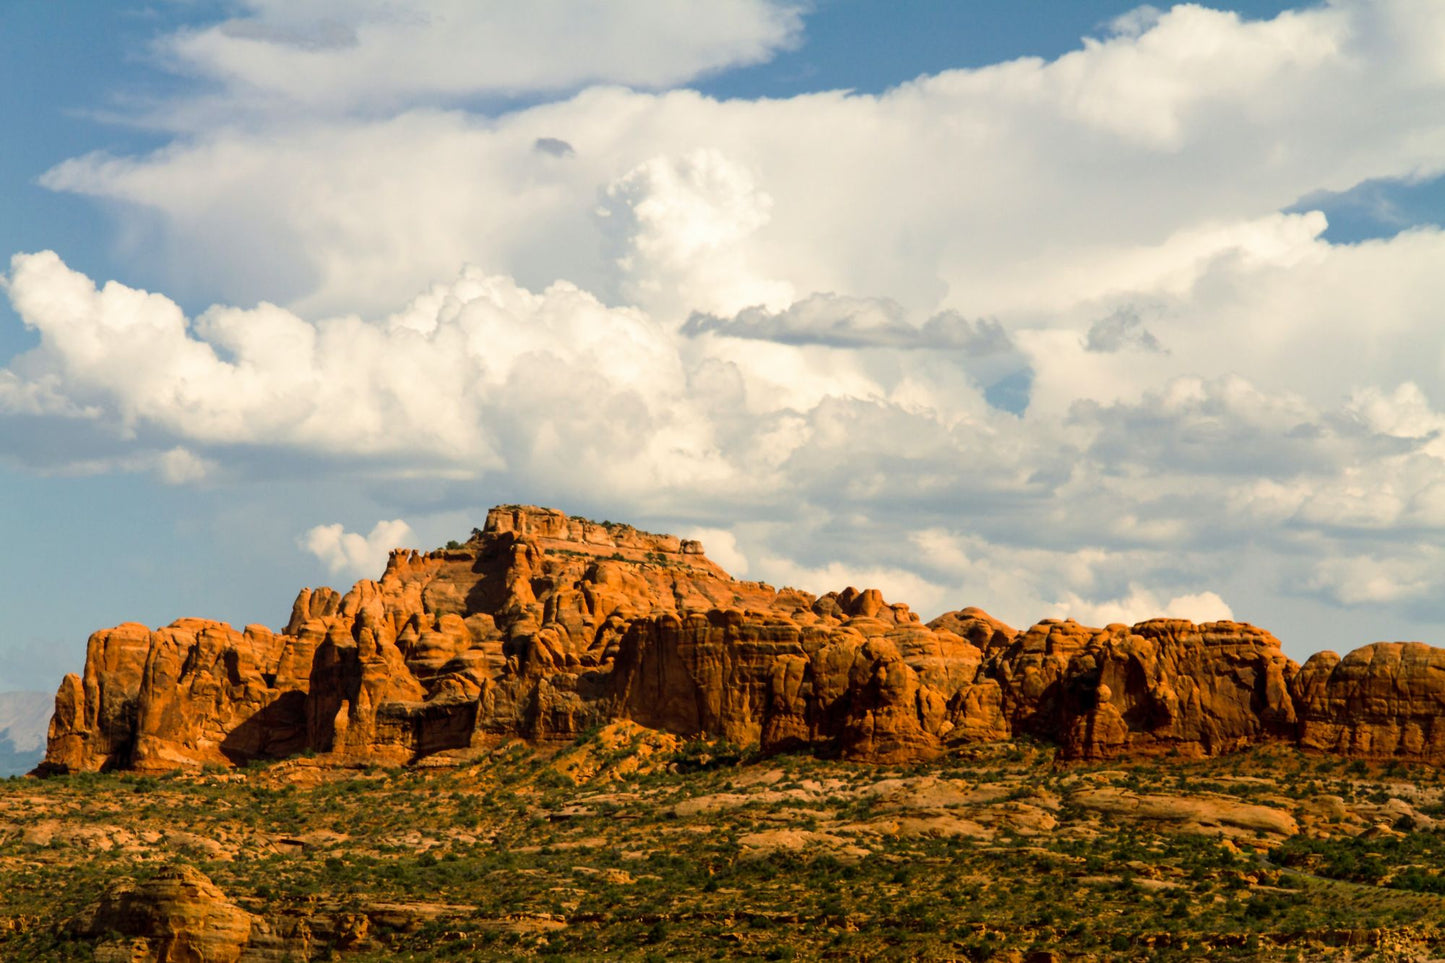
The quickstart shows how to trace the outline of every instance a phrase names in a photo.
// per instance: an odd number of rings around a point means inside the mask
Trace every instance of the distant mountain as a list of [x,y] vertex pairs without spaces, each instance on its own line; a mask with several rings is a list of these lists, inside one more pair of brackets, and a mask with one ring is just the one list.
[[44,757],[47,728],[54,705],[54,696],[41,692],[2,692],[0,696],[0,777],[27,772],[35,767]]

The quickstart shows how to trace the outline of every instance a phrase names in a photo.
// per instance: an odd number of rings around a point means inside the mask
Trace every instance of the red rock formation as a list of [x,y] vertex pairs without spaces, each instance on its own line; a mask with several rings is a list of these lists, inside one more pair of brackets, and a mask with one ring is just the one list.
[[45,765],[72,771],[99,769],[130,765],[136,733],[137,706],[152,635],[148,628],[133,622],[95,633],[89,638],[83,676],[66,675],[56,696],[56,709],[49,728]]
[[1234,751],[1262,741],[1292,738],[1297,720],[1287,684],[1299,667],[1282,654],[1278,640],[1263,630],[1235,622],[1216,622],[1197,626],[1184,620],[1154,619],[1129,627],[1113,624],[1095,635],[1064,680],[1065,699],[1060,735],[1066,758],[1107,758],[1118,755],[1150,755],[1168,753],[1197,757]]
[[971,607],[922,624],[908,607],[853,588],[823,596],[731,579],[692,542],[530,507],[508,506],[490,511],[485,527],[462,547],[428,553],[396,550],[380,580],[359,582],[343,596],[327,588],[301,591],[283,632],[188,619],[155,631],[128,624],[92,636],[83,677],[68,676],[58,692],[44,771],[80,771],[119,766],[152,771],[279,757],[309,749],[341,762],[405,763],[436,752],[481,746],[499,738],[564,738],[620,718],[682,736],[709,735],[768,750],[804,749],[856,759],[893,762],[928,758],[952,744],[1025,735],[1057,742],[1065,758],[1100,759],[1123,755],[1214,755],[1263,741],[1297,739],[1315,749],[1438,761],[1444,753],[1433,723],[1445,685],[1445,652],[1420,646],[1372,647],[1342,661],[1320,655],[1300,671],[1269,633],[1241,623],[1161,620],[1097,629],[1050,619],[1020,633]]
[[118,882],[96,903],[70,922],[69,929],[78,935],[105,939],[96,955],[106,952],[105,958],[166,963],[242,963],[283,958],[285,948],[262,920],[231,903],[209,878],[191,867],[180,866],[160,871],[153,878],[139,883],[126,879]]
[[1300,744],[1305,748],[1366,759],[1445,764],[1445,649],[1414,643],[1378,643],[1358,649],[1341,658],[1331,651],[1321,652],[1308,659],[1290,687],[1300,716]]
[[[68,676],[58,693],[45,770],[79,771],[118,767],[155,771],[283,756],[310,748],[345,761],[404,762],[425,754],[475,745],[496,737],[568,737],[627,708],[676,732],[730,733],[756,743],[760,728],[749,707],[717,688],[732,679],[698,662],[699,699],[719,701],[720,714],[678,711],[623,692],[642,683],[614,672],[626,638],[633,637],[629,666],[655,672],[651,655],[636,648],[648,633],[665,633],[667,622],[778,610],[808,613],[814,597],[732,579],[704,556],[698,543],[640,532],[632,527],[591,523],[548,510],[512,506],[490,512],[486,527],[461,549],[427,553],[395,551],[380,581],[361,581],[343,596],[327,588],[300,592],[285,630],[278,635],[254,626],[239,634],[226,624],[187,619],[153,632],[134,624],[95,634],[83,680]],[[763,699],[771,668],[762,665],[758,694]]]

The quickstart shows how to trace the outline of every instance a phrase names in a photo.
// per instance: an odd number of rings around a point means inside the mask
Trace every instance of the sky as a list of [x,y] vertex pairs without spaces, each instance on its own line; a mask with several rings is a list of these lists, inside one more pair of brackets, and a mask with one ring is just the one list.
[[697,538],[733,574],[816,592],[874,585],[928,616],[974,604],[1018,626],[1065,615],[1098,625],[1159,615],[1246,620],[1273,630],[1293,658],[1388,639],[1445,640],[1445,6],[1431,0],[1223,3],[1149,7],[1101,1],[541,0],[527,4],[454,0],[17,0],[0,6],[0,436],[0,690],[48,689],[81,666],[88,633],[127,620],[159,626],[184,615],[281,626],[298,588],[379,576],[388,549],[464,538],[492,504],[526,502]]

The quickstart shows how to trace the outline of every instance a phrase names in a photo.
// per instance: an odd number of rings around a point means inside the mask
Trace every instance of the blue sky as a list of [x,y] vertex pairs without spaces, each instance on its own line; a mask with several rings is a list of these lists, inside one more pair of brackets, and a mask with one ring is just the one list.
[[0,569],[0,690],[46,688],[79,665],[89,631],[126,620],[160,624],[187,614],[280,625],[298,587],[375,575],[393,542],[428,547],[465,534],[492,503],[523,500],[703,537],[714,557],[739,574],[823,591],[866,582],[931,614],[974,603],[1017,623],[1066,614],[1094,623],[1157,614],[1248,619],[1276,632],[1294,657],[1386,638],[1441,639],[1445,484],[1441,221],[1445,216],[1445,13],[1411,2],[1140,7],[1106,2],[706,2],[666,19],[648,3],[76,3],[0,6],[0,241],[14,261],[0,305],[0,527],[11,547]]

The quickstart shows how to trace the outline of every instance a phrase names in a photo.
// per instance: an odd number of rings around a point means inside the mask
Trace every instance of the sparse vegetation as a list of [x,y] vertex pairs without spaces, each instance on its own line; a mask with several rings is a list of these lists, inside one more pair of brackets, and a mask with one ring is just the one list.
[[[91,945],[55,925],[95,900],[112,881],[183,860],[207,874],[239,905],[283,930],[287,921],[371,914],[378,921],[338,957],[354,961],[473,959],[996,959],[1004,950],[1053,950],[1067,959],[1410,959],[1445,948],[1445,835],[1433,828],[1442,804],[1440,775],[1427,769],[1361,774],[1348,764],[1279,750],[1194,762],[1058,767],[1048,747],[1024,742],[983,746],[928,764],[878,768],[790,755],[765,758],[720,741],[682,742],[642,731],[593,731],[562,749],[505,744],[469,766],[447,771],[326,770],[302,759],[240,771],[147,777],[119,774],[0,782],[0,957],[14,961],[91,959]],[[1109,800],[1190,799],[1202,806],[1193,823]],[[1298,834],[1269,833],[1266,809],[1296,821]]]

